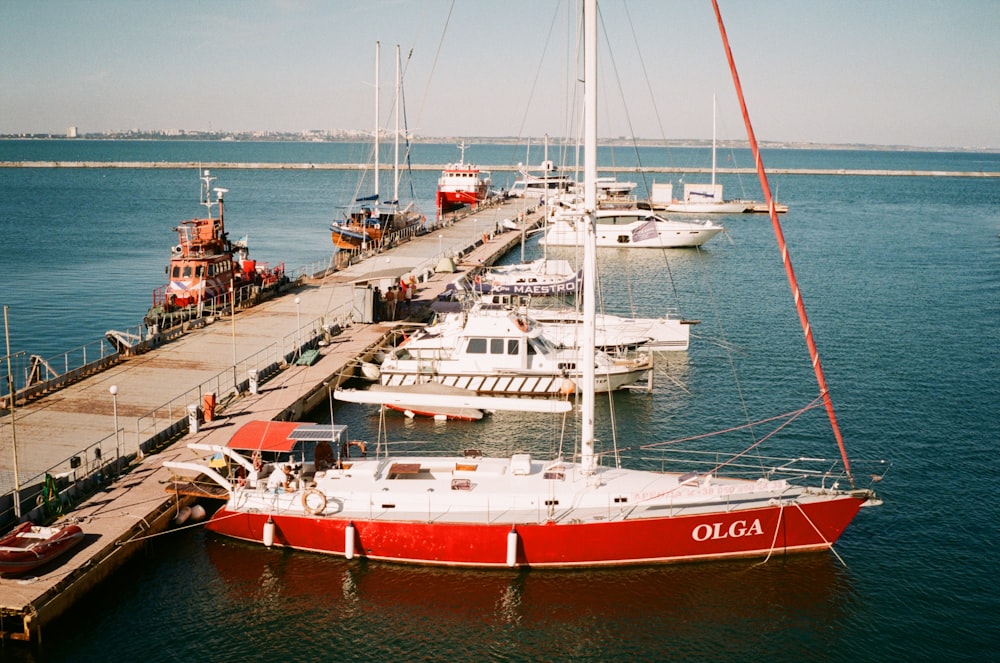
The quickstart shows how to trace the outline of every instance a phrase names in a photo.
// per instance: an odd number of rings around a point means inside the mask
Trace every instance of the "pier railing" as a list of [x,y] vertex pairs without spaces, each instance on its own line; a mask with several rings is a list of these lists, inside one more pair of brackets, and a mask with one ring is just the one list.
[[50,357],[20,353],[12,356],[11,374],[12,380],[8,380],[6,363],[0,366],[0,409],[10,408],[12,382],[16,400],[29,400],[46,392],[58,389],[89,374],[103,369],[119,359],[119,351],[105,337]]
[[[337,305],[322,315],[306,319],[300,328],[138,417],[132,431],[127,425],[99,440],[87,444],[75,453],[30,477],[15,480],[9,468],[0,468],[0,484],[8,490],[0,498],[0,530],[8,528],[26,515],[39,522],[58,516],[77,502],[128,470],[138,460],[188,431],[192,424],[204,420],[208,403],[214,407],[223,408],[246,392],[251,391],[297,360],[304,349],[315,348],[323,338],[335,335],[352,324],[353,303]],[[103,361],[117,360],[120,354],[105,340],[66,352],[56,357],[61,366],[73,366],[71,357],[80,356],[76,363],[92,367]],[[103,354],[93,349],[94,345],[103,345]],[[20,399],[25,390],[15,388]],[[72,368],[61,375],[73,373]],[[208,393],[213,396],[206,402]]]

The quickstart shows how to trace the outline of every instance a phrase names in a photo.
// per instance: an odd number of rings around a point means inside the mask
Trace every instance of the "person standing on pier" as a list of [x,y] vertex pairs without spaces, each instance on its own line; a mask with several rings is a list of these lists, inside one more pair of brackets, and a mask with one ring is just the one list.
[[409,287],[405,277],[401,277],[398,294],[400,299],[399,305],[401,309],[401,315],[402,313],[402,307],[405,306],[406,315],[409,316],[410,312],[410,307],[411,295]]
[[376,323],[380,322],[383,317],[383,306],[382,293],[379,287],[375,286],[373,290],[373,322]]
[[411,314],[411,307],[413,298],[416,291],[416,280],[414,275],[410,274],[407,284],[406,297],[407,314]]
[[394,321],[396,312],[396,294],[394,291],[394,286],[389,286],[385,294],[386,310],[386,316],[388,320]]

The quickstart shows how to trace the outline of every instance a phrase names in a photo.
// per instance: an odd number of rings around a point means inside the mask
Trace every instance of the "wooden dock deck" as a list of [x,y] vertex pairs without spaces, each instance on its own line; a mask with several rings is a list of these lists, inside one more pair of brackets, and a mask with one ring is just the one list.
[[[26,577],[0,577],[0,638],[39,642],[43,627],[71,608],[80,597],[107,578],[150,540],[167,532],[179,506],[177,497],[168,492],[170,473],[161,464],[187,452],[187,442],[225,444],[234,431],[250,420],[269,419],[295,420],[328,398],[328,386],[351,372],[359,356],[372,350],[398,323],[360,323],[355,305],[356,285],[415,273],[419,279],[414,309],[430,304],[458,274],[435,271],[443,255],[457,256],[457,273],[490,264],[520,241],[520,232],[505,232],[485,241],[507,219],[516,219],[524,211],[526,227],[539,223],[540,213],[514,198],[332,273],[300,283],[279,297],[188,331],[146,352],[123,358],[104,370],[14,409],[14,426],[6,412],[0,425],[0,447],[16,450],[20,477],[58,476],[68,492],[88,495],[84,501],[61,518],[81,525],[86,535],[83,543],[58,560]],[[200,405],[206,392],[217,395],[215,418],[189,429],[189,406]],[[306,347],[319,350],[318,359],[310,365],[297,365],[293,359]],[[251,388],[250,371],[257,371],[258,387]],[[338,331],[323,345],[316,341]]]

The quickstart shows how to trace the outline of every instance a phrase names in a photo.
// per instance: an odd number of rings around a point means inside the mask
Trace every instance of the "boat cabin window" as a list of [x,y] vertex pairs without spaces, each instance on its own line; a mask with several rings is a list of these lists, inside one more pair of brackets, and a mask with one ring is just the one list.
[[487,350],[486,338],[472,338],[468,343],[466,352],[470,354],[486,354]]
[[515,355],[519,354],[519,346],[520,342],[519,339],[509,339],[507,342],[507,355]]
[[197,277],[201,277],[205,274],[203,274],[204,266],[202,265],[198,265],[195,269],[195,276]]
[[180,267],[175,265],[173,268],[172,275],[173,278],[179,278],[180,276]]
[[490,339],[490,354],[504,354],[504,339],[500,338],[496,338],[494,339]]
[[192,270],[190,265],[185,265],[183,269],[183,272],[182,276],[185,277],[190,277],[192,273]]

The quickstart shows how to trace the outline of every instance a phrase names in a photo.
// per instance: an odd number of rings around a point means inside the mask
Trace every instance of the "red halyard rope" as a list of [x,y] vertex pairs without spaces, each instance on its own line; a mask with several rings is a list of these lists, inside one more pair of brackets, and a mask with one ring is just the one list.
[[738,74],[717,0],[712,0],[712,3],[741,109],[758,176],[767,205],[772,225],[781,253],[782,259],[809,350],[821,395],[835,436],[848,477],[850,477],[850,465],[843,439],[829,394],[819,356],[812,334],[811,328],[794,272],[774,203],[769,184],[750,119]]

